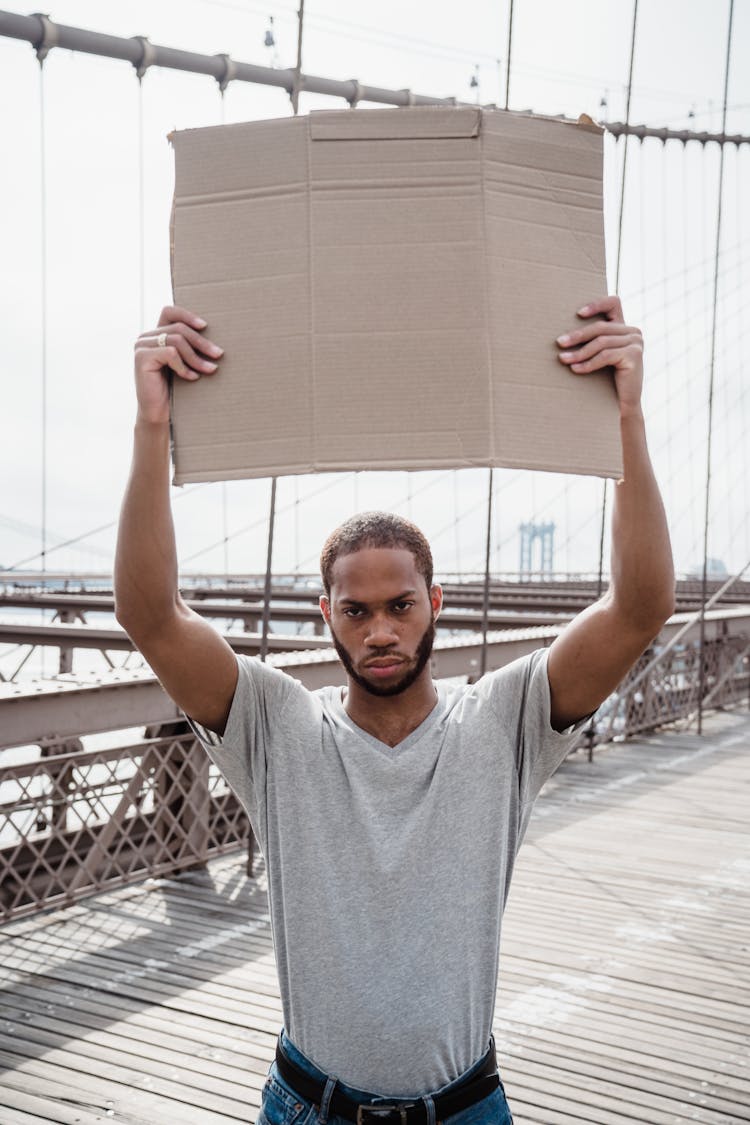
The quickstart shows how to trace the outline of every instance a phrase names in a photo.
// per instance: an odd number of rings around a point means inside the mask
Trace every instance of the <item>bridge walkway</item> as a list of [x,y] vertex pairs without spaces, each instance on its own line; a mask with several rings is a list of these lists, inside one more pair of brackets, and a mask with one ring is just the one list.
[[[576,754],[567,761],[541,796],[517,869],[505,922],[495,1031],[516,1125],[670,1125],[690,1121],[723,1125],[750,1120],[750,1049],[747,1032],[750,995],[750,840],[747,817],[750,788],[750,716],[737,712],[710,716],[705,737],[678,731],[599,750],[592,765]],[[242,856],[233,855],[177,878],[155,880],[94,897],[69,909],[20,920],[0,929],[0,1120],[6,1125],[46,1122],[81,1125],[113,1121],[128,1125],[223,1125],[253,1121],[281,1017],[263,879],[246,880]]]

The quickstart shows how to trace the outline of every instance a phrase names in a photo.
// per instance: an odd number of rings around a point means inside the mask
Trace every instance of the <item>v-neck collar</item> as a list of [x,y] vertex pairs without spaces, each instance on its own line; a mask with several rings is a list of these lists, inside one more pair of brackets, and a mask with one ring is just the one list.
[[332,694],[332,707],[338,719],[363,741],[381,753],[389,757],[399,757],[416,744],[441,716],[445,708],[445,698],[437,682],[433,681],[436,691],[436,699],[433,708],[417,727],[398,744],[391,746],[376,737],[357,724],[350,716],[346,710],[342,696],[344,688],[334,688]]

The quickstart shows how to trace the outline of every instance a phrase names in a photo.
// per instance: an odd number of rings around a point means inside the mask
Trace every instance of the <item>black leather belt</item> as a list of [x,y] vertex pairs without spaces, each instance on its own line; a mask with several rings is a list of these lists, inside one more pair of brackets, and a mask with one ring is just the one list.
[[[412,1102],[403,1100],[391,1102],[359,1103],[351,1099],[336,1087],[330,1100],[329,1111],[331,1116],[339,1116],[361,1125],[427,1125],[427,1108],[422,1100]],[[500,1084],[494,1043],[493,1041],[478,1070],[468,1078],[448,1091],[432,1096],[437,1120],[442,1121],[489,1096]],[[276,1050],[276,1064],[282,1078],[302,1099],[319,1106],[327,1083],[314,1078],[301,1069],[285,1054],[279,1040]]]

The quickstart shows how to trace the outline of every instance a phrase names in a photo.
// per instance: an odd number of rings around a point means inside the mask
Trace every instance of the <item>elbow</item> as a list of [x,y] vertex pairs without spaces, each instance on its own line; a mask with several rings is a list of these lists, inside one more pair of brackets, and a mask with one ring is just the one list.
[[643,634],[651,639],[656,638],[663,627],[675,613],[676,605],[675,592],[672,587],[660,593],[654,592],[651,597],[646,600],[638,612],[634,615]]
[[651,588],[643,592],[641,597],[622,599],[613,593],[611,603],[624,627],[641,637],[645,646],[657,638],[662,628],[675,612],[676,604],[674,587],[670,586],[660,590]]
[[114,605],[114,612],[115,620],[122,630],[126,633],[133,643],[137,645],[138,625],[138,615],[134,612],[133,607],[128,605],[116,597]]

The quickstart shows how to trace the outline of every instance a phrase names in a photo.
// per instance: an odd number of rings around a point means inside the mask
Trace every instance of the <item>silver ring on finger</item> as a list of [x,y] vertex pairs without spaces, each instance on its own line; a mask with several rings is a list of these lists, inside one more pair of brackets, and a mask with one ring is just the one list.
[[167,344],[167,332],[163,332],[158,335],[157,340],[157,347],[164,348]]

